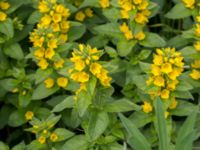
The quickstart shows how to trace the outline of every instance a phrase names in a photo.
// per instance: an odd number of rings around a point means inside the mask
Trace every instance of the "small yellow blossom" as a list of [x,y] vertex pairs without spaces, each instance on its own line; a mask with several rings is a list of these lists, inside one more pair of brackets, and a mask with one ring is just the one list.
[[84,20],[86,16],[83,11],[78,11],[80,12],[76,13],[75,18],[77,21],[82,21],[80,22],[84,21]]
[[195,69],[194,68],[190,74],[190,77],[195,80],[199,80],[200,78],[200,71],[199,71]]
[[165,89],[161,91],[161,98],[164,99],[169,99],[170,91],[166,89]]
[[25,114],[25,117],[27,121],[32,120],[32,119],[34,115],[35,114],[31,111],[27,111]]
[[91,71],[93,75],[97,75],[97,74],[101,73],[102,66],[99,64],[95,62],[94,64],[93,62],[90,66],[90,73]]
[[109,0],[99,0],[99,3],[102,8],[106,8],[110,6],[110,4]]
[[148,22],[148,18],[143,14],[141,13],[137,13],[135,17],[135,19],[136,23],[144,25],[144,24]]
[[50,135],[50,139],[52,142],[56,142],[58,139],[58,138],[57,134],[53,133]]
[[150,113],[153,109],[150,103],[145,101],[143,105],[142,106],[144,112],[146,113]]
[[200,51],[200,41],[198,41],[194,44],[194,48],[198,51]]
[[141,31],[136,34],[134,36],[135,39],[140,40],[140,41],[145,39],[145,35],[143,31]]
[[7,10],[10,6],[11,5],[7,2],[0,2],[0,9],[5,10]]
[[60,60],[54,62],[54,67],[57,69],[63,68],[64,63],[64,59],[60,59]]
[[172,65],[169,63],[164,63],[163,65],[162,63],[161,70],[162,72],[167,74],[171,72],[172,72]]
[[169,114],[169,112],[167,110],[164,114],[165,119],[168,118]]
[[174,98],[171,103],[169,107],[169,109],[175,109],[177,107],[178,103],[178,101]]
[[195,0],[182,0],[182,1],[185,5],[185,7],[192,9],[194,8]]
[[48,78],[44,81],[46,89],[47,88],[52,88],[54,85],[54,80],[53,79],[49,77],[50,78]]
[[60,77],[57,79],[57,83],[59,87],[66,88],[68,84],[68,79],[64,77]]
[[164,87],[165,85],[165,81],[163,77],[161,76],[157,76],[156,78],[155,76],[154,82],[153,80],[154,85],[161,87]]
[[87,8],[85,11],[86,16],[89,17],[93,17],[94,16],[93,11],[91,8]]
[[5,21],[7,16],[7,14],[3,13],[5,12],[0,11],[0,21]]
[[40,144],[44,144],[46,142],[46,138],[44,136],[40,136],[38,139],[38,140]]
[[38,64],[38,65],[41,69],[45,70],[48,66],[49,65],[46,59],[41,59]]

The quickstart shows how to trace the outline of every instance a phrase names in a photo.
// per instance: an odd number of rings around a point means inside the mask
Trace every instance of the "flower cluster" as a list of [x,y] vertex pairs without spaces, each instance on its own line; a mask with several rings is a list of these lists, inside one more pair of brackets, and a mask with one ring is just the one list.
[[130,30],[128,26],[125,22],[120,26],[120,31],[124,33],[125,38],[128,40],[134,39],[139,40],[143,40],[145,37],[145,35],[143,31],[141,31],[133,35],[132,30],[131,32],[131,28]]
[[45,0],[41,0],[39,3],[38,8],[40,13],[42,13],[42,16],[39,23],[37,24],[37,28],[31,33],[30,37],[30,41],[33,42],[34,55],[38,63],[37,63],[40,68],[44,70],[48,68],[48,66],[52,65],[55,69],[59,69],[63,67],[64,63],[64,61],[62,57],[56,52],[56,48],[60,45],[66,42],[68,38],[67,35],[70,25],[69,21],[67,20],[70,15],[69,9],[65,8],[65,6],[56,2],[56,0],[50,0],[52,1]]
[[154,90],[150,92],[150,95],[155,96],[160,96],[161,98],[166,100],[170,98],[170,92],[174,91],[175,90],[177,85],[179,82],[177,79],[177,77],[179,77],[184,69],[183,68],[184,64],[183,61],[183,57],[182,57],[180,52],[176,52],[174,48],[165,48],[161,49],[157,49],[156,52],[157,52],[153,57],[153,63],[151,66],[151,74],[148,80],[147,81],[147,85],[151,85],[155,86],[157,90],[154,91]]
[[194,9],[195,4],[195,0],[182,0],[183,4],[184,2],[185,7],[190,9]]
[[108,72],[98,61],[101,55],[101,50],[100,52],[97,48],[93,48],[88,45],[89,46],[82,45],[84,44],[79,44],[79,49],[75,49],[72,53],[72,57],[70,59],[74,66],[75,67],[69,70],[70,76],[71,79],[76,82],[80,83],[80,89],[77,91],[86,90],[86,84],[89,80],[91,76],[94,76],[100,80],[101,85],[106,86],[110,86],[110,81],[111,83],[112,78],[108,76]]
[[[68,85],[68,79],[65,77],[59,77],[59,79],[58,77],[56,81],[57,85],[58,86],[65,89]],[[55,82],[53,78],[49,77],[44,81],[44,83],[47,89],[48,88],[52,88],[55,84]]]
[[87,8],[84,10],[78,11],[75,16],[75,20],[82,22],[83,21],[87,18],[85,17],[89,17],[90,18],[94,16],[93,11],[91,8]]
[[5,21],[7,17],[7,14],[3,11],[6,11],[10,6],[11,5],[7,2],[5,2],[1,1],[0,4],[0,22],[3,21]]

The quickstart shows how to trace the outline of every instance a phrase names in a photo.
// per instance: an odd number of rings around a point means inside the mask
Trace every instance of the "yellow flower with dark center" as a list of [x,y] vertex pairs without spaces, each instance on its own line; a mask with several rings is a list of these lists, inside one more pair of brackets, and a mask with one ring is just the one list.
[[27,121],[32,120],[32,119],[34,115],[35,114],[31,111],[27,111],[25,114],[25,117]]
[[7,14],[1,11],[0,12],[0,21],[5,21],[7,16]]
[[61,22],[60,25],[62,30],[68,30],[70,26],[70,25],[69,21],[65,21],[65,20]]
[[45,13],[50,11],[48,10],[50,10],[48,5],[46,1],[40,1],[39,4],[38,8],[41,13]]
[[164,99],[169,99],[170,91],[166,89],[165,89],[161,91],[161,98]]
[[190,77],[195,80],[199,80],[200,78],[200,71],[199,71],[195,69],[194,68],[190,74]]
[[47,26],[51,23],[51,16],[50,16],[46,14],[41,18],[41,21],[42,25]]
[[53,30],[53,32],[58,32],[62,29],[60,29],[60,25],[58,23],[55,23],[51,24],[51,26]]
[[46,88],[52,88],[54,85],[54,80],[53,79],[49,77],[50,78],[47,78],[44,82]]
[[41,49],[38,49],[34,52],[34,56],[38,59],[43,58],[44,57],[45,51],[42,47]]
[[86,16],[89,17],[93,17],[94,16],[93,11],[91,8],[87,8],[85,11]]
[[47,59],[41,59],[38,64],[39,67],[44,70],[45,69],[47,68],[49,64],[48,63],[46,60]]
[[154,84],[155,85],[160,87],[164,87],[165,85],[165,81],[163,77],[161,76],[156,76],[153,82]]
[[50,39],[47,44],[49,48],[53,49],[56,48],[57,48],[58,44],[58,43],[57,39]]
[[134,35],[134,38],[138,40],[144,40],[145,39],[145,35],[143,31],[142,31],[138,32],[138,33]]
[[62,44],[66,42],[68,39],[68,38],[67,34],[61,34],[59,37],[60,43],[62,43]]
[[40,144],[44,144],[46,142],[46,138],[44,136],[40,136],[38,139],[38,140]]
[[194,8],[195,0],[182,0],[182,1],[185,5],[185,7],[192,9]]
[[53,142],[56,142],[58,139],[58,137],[56,133],[52,133],[50,136],[50,140]]
[[61,22],[62,18],[62,15],[57,13],[54,13],[52,16],[52,20],[56,23]]
[[10,4],[7,2],[0,2],[0,9],[4,10],[8,10],[6,9],[10,8]]
[[162,64],[161,68],[161,72],[168,74],[168,73],[172,72],[172,65],[169,63],[165,63],[163,64]]
[[56,13],[62,14],[65,8],[63,5],[59,4],[60,5],[56,5],[55,9]]
[[106,8],[110,6],[110,1],[108,0],[99,0],[99,3],[102,8]]
[[64,77],[60,77],[57,79],[57,83],[59,87],[66,88],[68,84],[68,79]]
[[143,105],[142,106],[143,112],[148,113],[152,112],[153,109],[151,104],[150,103],[145,101]]
[[80,22],[84,21],[84,20],[86,16],[83,11],[78,11],[80,12],[76,13],[75,18],[77,21],[82,21]]
[[90,72],[92,72],[92,74],[96,76],[97,74],[101,73],[102,66],[98,63],[94,62],[96,63],[92,63],[90,66]]
[[44,37],[41,37],[35,40],[34,41],[33,45],[35,46],[33,47],[42,47],[44,42]]

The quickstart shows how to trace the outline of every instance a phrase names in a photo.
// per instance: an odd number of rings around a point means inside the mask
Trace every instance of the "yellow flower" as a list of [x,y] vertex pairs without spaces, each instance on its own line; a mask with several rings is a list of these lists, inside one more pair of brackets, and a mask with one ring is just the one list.
[[123,19],[129,19],[129,11],[124,10],[120,10],[121,16]]
[[191,78],[195,80],[199,80],[200,78],[200,71],[199,71],[195,69],[194,68],[190,74]]
[[52,23],[51,26],[53,30],[53,32],[59,32],[60,31],[60,27],[58,23]]
[[153,82],[154,84],[155,85],[160,87],[164,87],[165,85],[165,81],[163,77],[161,76],[156,76]]
[[125,33],[124,34],[127,40],[129,40],[133,39],[133,36],[132,31],[129,31]]
[[64,77],[60,77],[57,79],[57,83],[59,87],[66,88],[68,84],[68,79]]
[[185,7],[192,9],[194,8],[195,0],[182,0],[182,1],[185,5]]
[[32,120],[32,119],[34,115],[35,114],[31,111],[27,111],[25,114],[25,117],[27,121]]
[[35,48],[36,47],[42,47],[42,46],[44,42],[44,37],[40,37],[40,38],[35,40],[33,44]]
[[178,103],[175,98],[174,98],[171,103],[169,107],[169,109],[175,109],[176,108]]
[[64,22],[63,20],[60,24],[62,30],[68,31],[68,30],[70,26],[70,25],[69,21],[64,20]]
[[191,64],[192,68],[198,69],[199,67],[200,69],[200,59],[196,60]]
[[38,64],[39,67],[44,70],[45,69],[47,68],[49,64],[48,63],[46,60],[47,59],[41,59]]
[[91,71],[93,75],[97,75],[97,74],[101,73],[102,66],[99,64],[95,62],[96,63],[92,63],[90,67],[90,73]]
[[45,51],[45,58],[52,59],[55,54],[55,51],[53,49],[49,48]]
[[7,16],[7,14],[3,13],[5,12],[0,11],[0,21],[5,21]]
[[47,88],[52,88],[54,85],[54,80],[53,79],[49,77],[50,78],[48,78],[44,81],[46,89]]
[[56,13],[58,13],[62,14],[65,8],[63,5],[60,4],[56,6],[55,9]]
[[99,3],[102,8],[106,8],[110,6],[110,4],[109,0],[99,0]]
[[58,139],[58,137],[56,133],[52,133],[50,136],[50,140],[53,142],[57,141]]
[[160,67],[154,64],[152,64],[151,67],[151,73],[156,76],[160,75],[161,73]]
[[196,24],[195,29],[196,36],[198,36],[199,38],[200,34],[200,24]]
[[106,76],[106,78],[100,78],[100,81],[103,86],[108,87],[110,86],[110,83],[112,79],[111,77]]
[[168,77],[172,80],[176,80],[177,77],[181,74],[182,70],[183,69],[178,68],[174,68],[173,71],[168,74]]
[[174,91],[176,87],[176,85],[180,82],[177,80],[171,80],[167,85],[167,87],[169,90]]
[[128,26],[124,21],[121,26],[120,24],[120,28],[119,26],[121,32],[125,33],[129,31],[129,27]]
[[52,15],[52,20],[56,23],[61,22],[62,18],[62,15],[57,13],[56,13]]
[[13,90],[12,88],[12,93],[16,93],[20,91],[19,90],[18,88],[14,88]]
[[47,26],[51,23],[51,16],[50,16],[46,14],[41,18],[42,25]]
[[78,73],[74,73],[69,77],[72,79],[77,82],[81,82],[82,83],[87,82],[89,79],[89,74],[88,74],[85,72],[76,72]]
[[53,49],[56,48],[57,48],[58,44],[58,43],[57,39],[53,39],[49,40],[47,44],[49,48]]
[[165,119],[169,116],[169,112],[167,110],[164,114]]
[[48,5],[46,1],[40,1],[39,4],[38,8],[41,13],[45,13],[49,11],[50,10]]
[[44,144],[46,142],[46,138],[44,136],[40,136],[38,139],[38,140],[40,144]]
[[62,16],[68,18],[70,15],[70,10],[67,8],[66,7],[63,11]]
[[85,67],[85,62],[81,59],[80,59],[76,61],[74,65],[76,66],[74,66],[75,70],[80,71],[82,71]]
[[137,4],[141,4],[143,0],[133,0],[133,3],[137,5]]
[[172,65],[169,63],[164,63],[163,65],[162,63],[161,70],[162,72],[167,74],[171,72],[172,72]]
[[149,77],[147,81],[146,82],[147,85],[150,85],[153,81],[153,77]]
[[93,10],[91,8],[87,8],[85,11],[85,13],[87,17],[93,17],[94,13],[93,15]]
[[198,41],[194,44],[194,48],[198,51],[200,51],[200,41]]
[[164,99],[169,99],[170,91],[166,89],[165,89],[161,91],[161,98]]
[[200,16],[196,16],[196,21],[199,22],[200,22]]
[[57,69],[63,68],[64,62],[64,60],[62,59],[59,60],[54,62],[54,67]]
[[145,37],[145,35],[143,31],[142,31],[138,32],[138,33],[134,35],[134,38],[138,40],[143,40]]
[[44,57],[45,51],[42,47],[41,49],[39,49],[35,51],[34,52],[34,56],[39,59]]
[[79,21],[84,21],[85,17],[86,17],[84,13],[82,12],[84,11],[79,11],[77,14],[76,12],[75,19]]
[[135,19],[136,23],[144,25],[144,24],[148,22],[148,18],[143,14],[141,13],[137,13],[135,17]]
[[7,10],[10,6],[11,5],[7,2],[0,2],[0,8],[3,10]]
[[143,112],[148,113],[150,113],[152,110],[153,109],[150,103],[145,101],[143,105],[142,104]]
[[156,65],[162,65],[163,61],[163,57],[159,55],[154,55],[153,58],[153,63]]
[[68,39],[68,38],[67,34],[62,34],[59,36],[60,42],[61,44],[62,42],[62,44],[66,42]]

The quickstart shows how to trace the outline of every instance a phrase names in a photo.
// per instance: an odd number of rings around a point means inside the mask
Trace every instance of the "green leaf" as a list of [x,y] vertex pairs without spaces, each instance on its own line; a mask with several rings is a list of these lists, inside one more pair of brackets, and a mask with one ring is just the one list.
[[105,52],[112,58],[116,58],[118,55],[115,49],[109,46],[106,46],[105,48]]
[[3,49],[4,53],[8,56],[15,59],[20,60],[22,60],[24,57],[23,51],[21,47],[18,43],[14,43],[14,44],[8,46],[8,45]]
[[52,74],[53,70],[52,68],[49,68],[44,70],[40,69],[37,69],[36,73],[35,74],[35,83],[37,84],[43,81]]
[[115,22],[122,17],[121,16],[119,9],[112,7],[114,8],[107,9],[103,9],[103,15],[108,18],[111,22]]
[[98,36],[94,36],[87,41],[88,44],[93,47],[100,48],[106,45],[109,41],[110,40],[106,37],[101,35],[96,35]]
[[197,106],[193,111],[189,117],[188,115],[188,117],[184,123],[181,127],[178,133],[178,136],[175,147],[175,150],[188,150],[192,149],[192,145],[194,137],[194,126],[197,114]]
[[189,17],[191,14],[192,16],[192,11],[190,9],[186,8],[184,4],[183,3],[179,3],[177,4],[164,16],[170,19],[179,19]]
[[59,138],[55,141],[57,142],[65,140],[73,136],[74,134],[74,133],[66,129],[62,128],[56,128],[54,132],[52,133],[55,133],[58,137]]
[[107,127],[109,122],[109,118],[107,113],[105,112],[93,112],[90,117],[89,123],[87,131],[91,139],[91,141],[93,141],[97,139],[97,138],[101,136],[101,134],[105,131]]
[[166,45],[166,41],[161,37],[157,34],[155,33],[150,33],[150,32],[146,34],[146,38],[140,42],[139,42],[142,46],[149,47],[164,47]]
[[42,84],[39,84],[33,92],[32,99],[35,100],[40,100],[49,96],[53,94],[60,89],[59,88],[58,86],[55,86],[51,88],[46,88],[44,83],[40,83]]
[[1,140],[0,143],[0,150],[9,150],[9,149],[8,145],[4,144]]
[[88,150],[89,144],[89,142],[88,142],[86,137],[83,135],[77,135],[79,136],[75,136],[66,142],[63,146],[61,150]]
[[8,39],[13,37],[14,36],[14,32],[13,23],[11,19],[6,19],[5,21],[1,22],[0,23],[0,32],[4,34],[8,37]]
[[117,48],[119,56],[123,56],[121,57],[127,56],[130,52],[131,54],[131,52],[134,47],[136,43],[136,41],[132,40],[129,41],[125,40],[120,40],[117,44]]
[[48,149],[46,146],[46,144],[40,144],[38,140],[34,140],[28,145],[27,146],[27,150],[41,150]]
[[193,86],[191,84],[184,80],[180,80],[180,81],[176,88],[177,91],[187,91],[193,89]]
[[169,147],[170,143],[169,145],[170,140],[169,137],[167,130],[167,125],[166,120],[164,116],[164,110],[162,102],[159,97],[155,100],[154,104],[156,116],[156,119],[154,123],[157,130],[159,141],[159,150],[167,150],[171,149]]
[[16,127],[20,126],[26,122],[25,118],[24,113],[23,111],[19,111],[15,110],[16,111],[13,111],[9,117],[8,124],[9,126]]
[[26,146],[24,142],[22,142],[14,146],[11,150],[25,150]]
[[140,62],[139,61],[139,65],[143,72],[144,70],[145,73],[149,73],[151,70],[151,64],[150,63]]
[[193,95],[189,92],[191,91],[175,91],[174,94],[177,98],[190,99],[194,99]]
[[73,96],[69,96],[66,98],[58,104],[53,108],[52,112],[58,112],[62,111],[67,108],[72,108],[74,104],[74,100]]
[[147,58],[148,58],[151,53],[151,52],[152,51],[148,50],[143,49],[143,51],[142,49],[138,56],[139,60],[143,60]]
[[80,39],[86,31],[86,26],[85,25],[80,23],[72,22],[71,25],[70,29],[68,33],[68,37],[70,42],[73,41]]
[[130,136],[131,137],[128,142],[133,149],[138,150],[151,150],[151,147],[147,140],[137,127],[136,128],[135,124],[121,114],[119,114],[119,116],[121,120],[123,125]]
[[12,91],[19,83],[16,79],[9,78],[7,79],[0,80],[0,87],[8,91]]
[[108,112],[124,112],[128,111],[135,110],[137,111],[141,109],[140,106],[137,105],[125,98],[118,100],[112,102],[106,103],[103,109],[104,110]]
[[34,11],[29,17],[27,21],[28,24],[34,24],[38,22],[39,22],[39,21],[42,16],[42,14],[38,11]]
[[84,0],[80,6],[80,8],[91,6],[89,7],[99,7],[99,0]]
[[89,93],[85,91],[81,91],[77,96],[77,108],[80,116],[83,116],[85,112],[86,112],[88,107],[91,103],[92,102],[92,98]]

